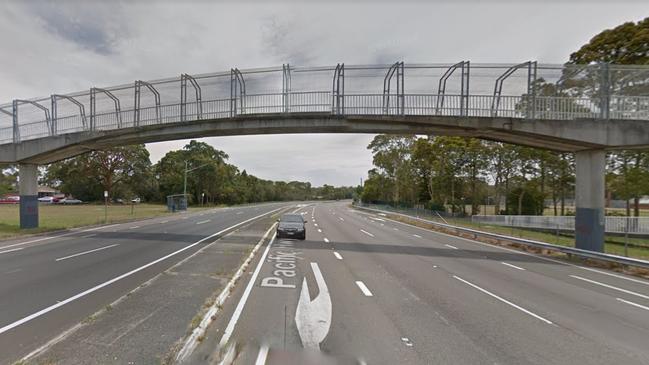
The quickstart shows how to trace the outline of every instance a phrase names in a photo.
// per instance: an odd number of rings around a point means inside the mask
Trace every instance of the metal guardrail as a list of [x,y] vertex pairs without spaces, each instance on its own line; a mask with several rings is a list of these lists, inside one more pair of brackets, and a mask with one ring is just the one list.
[[145,82],[137,79],[133,84],[101,88],[91,87],[87,91],[65,94],[55,94],[45,98],[21,99],[0,106],[0,144],[17,143],[25,140],[76,132],[88,132],[171,123],[230,118],[242,115],[273,113],[329,113],[342,116],[365,115],[483,117],[562,120],[589,119],[624,119],[649,120],[649,97],[641,91],[649,81],[649,66],[607,65],[543,65],[531,61],[514,65],[474,64],[464,61],[456,64],[404,64],[355,66],[342,64],[324,67],[296,67],[285,64],[281,67],[245,70],[233,69],[228,72],[197,75],[182,74],[178,77]]
[[[534,216],[494,215],[475,215],[470,218],[472,222],[477,223],[520,228],[528,228],[567,231],[575,231],[575,216]],[[649,217],[635,217],[605,216],[605,233],[637,235],[649,235]]]
[[479,236],[499,240],[504,240],[518,244],[541,249],[545,249],[584,258],[598,260],[617,264],[644,268],[649,270],[649,261],[637,259],[621,256],[585,250],[576,248],[551,244],[539,241],[525,239],[482,231],[436,222],[405,214],[392,211],[376,209],[360,205],[355,204],[354,207],[379,213],[396,215],[428,224],[458,232],[472,234],[476,238]]

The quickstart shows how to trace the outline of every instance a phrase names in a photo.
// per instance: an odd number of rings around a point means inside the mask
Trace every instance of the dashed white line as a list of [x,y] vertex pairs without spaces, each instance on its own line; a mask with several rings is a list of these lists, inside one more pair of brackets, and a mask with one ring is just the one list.
[[371,237],[375,237],[374,236],[373,234],[362,229],[360,229],[361,232]]
[[523,312],[548,324],[552,325],[552,322],[536,314],[513,303],[474,284],[455,275],[453,275],[454,278],[480,291],[485,294],[486,294]]
[[570,277],[591,283],[597,285],[604,287],[622,292],[639,297],[645,299],[649,299],[649,296],[628,290],[620,288],[607,284],[588,279],[578,276],[574,275],[570,275]]
[[200,221],[196,223],[198,225],[207,223],[211,221],[209,218],[208,220]]
[[342,260],[343,259],[341,255],[338,252],[334,251],[333,253],[336,258],[340,260]]
[[321,233],[322,233],[322,230],[318,228],[318,232]]
[[315,225],[313,226],[318,227],[318,224],[316,223],[313,224]]
[[619,298],[615,298],[619,301],[636,307],[642,309],[649,311],[649,307],[642,305],[629,301]]
[[518,270],[524,271],[527,270],[523,268],[512,264],[510,264],[506,262],[501,262],[502,264],[507,266],[510,267],[511,267]]
[[372,293],[362,281],[355,281],[356,284],[365,296],[370,297],[374,296],[373,295]]
[[263,345],[260,349],[256,360],[255,363],[255,365],[263,365],[266,363],[267,355],[268,357],[269,348],[267,345]]
[[344,218],[340,217],[337,217],[342,221],[344,221]]
[[394,232],[395,231],[399,231],[399,229],[395,227],[393,227]]
[[129,227],[129,229],[136,229],[141,227],[139,226],[131,226],[133,227]]
[[325,237],[324,240],[325,243],[329,243],[330,242],[328,238]]
[[17,251],[24,249],[23,247],[19,247],[21,248],[17,248],[1,251],[0,250],[0,254],[1,254]]
[[422,236],[415,234],[412,235],[417,238],[422,238]]
[[445,246],[449,248],[457,250],[458,248],[452,245],[446,244],[443,246]]
[[104,246],[99,248],[87,251],[82,252],[75,254],[59,258],[56,259],[57,262],[79,256],[91,253],[103,250],[120,245],[118,244],[114,244],[112,245]]
[[241,211],[237,212],[236,215],[239,215],[244,213]]
[[163,220],[165,221],[161,221],[160,224],[164,224],[169,222],[169,220]]

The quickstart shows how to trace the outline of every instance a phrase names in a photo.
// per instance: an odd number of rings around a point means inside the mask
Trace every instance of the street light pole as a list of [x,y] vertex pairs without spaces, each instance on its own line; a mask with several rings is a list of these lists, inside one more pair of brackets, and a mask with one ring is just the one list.
[[183,196],[186,196],[187,180],[188,167],[188,163],[186,160],[185,162],[184,177],[184,181]]

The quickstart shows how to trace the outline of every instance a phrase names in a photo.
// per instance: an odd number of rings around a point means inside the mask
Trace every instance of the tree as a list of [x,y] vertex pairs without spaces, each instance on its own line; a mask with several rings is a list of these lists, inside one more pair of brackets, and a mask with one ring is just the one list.
[[632,22],[627,22],[618,26],[613,29],[608,29],[601,32],[594,37],[577,51],[570,55],[570,63],[579,64],[587,64],[595,62],[605,62],[609,63],[633,65],[649,64],[649,17],[648,17],[636,23]]
[[144,181],[152,181],[153,177],[150,173],[151,164],[149,158],[149,154],[144,145],[131,145],[99,151],[94,151],[75,157],[48,165],[43,181],[55,187],[59,188],[62,192],[84,200],[103,200],[103,191],[108,191],[110,197],[114,197],[116,191],[132,196],[143,194],[152,194],[151,188],[153,184],[145,184]]

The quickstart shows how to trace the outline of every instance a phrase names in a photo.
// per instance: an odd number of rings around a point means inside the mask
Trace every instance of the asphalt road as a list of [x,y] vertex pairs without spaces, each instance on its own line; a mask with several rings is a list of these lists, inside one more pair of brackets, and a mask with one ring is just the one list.
[[286,206],[286,204],[262,204],[249,206],[210,210],[197,213],[185,214],[77,231],[62,235],[58,234],[0,243],[0,364],[12,363],[143,283],[218,238],[221,231]]
[[206,358],[219,343],[225,349],[236,343],[239,352],[237,364],[270,364],[311,363],[405,364],[649,364],[649,281],[608,271],[579,266],[429,231],[393,221],[379,215],[356,211],[342,202],[313,205],[300,210],[309,221],[306,241],[275,239],[262,251],[248,281],[240,283],[215,323],[197,349],[191,362]]

